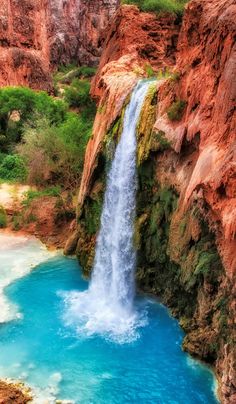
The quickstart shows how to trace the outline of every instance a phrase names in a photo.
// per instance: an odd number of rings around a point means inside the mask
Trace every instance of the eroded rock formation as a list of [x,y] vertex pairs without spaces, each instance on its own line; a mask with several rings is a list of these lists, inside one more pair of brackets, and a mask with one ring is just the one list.
[[51,69],[56,66],[73,62],[96,65],[100,55],[102,42],[100,36],[118,5],[119,0],[95,0],[87,2],[83,0],[2,0],[0,6],[0,86],[9,85],[28,85],[32,88],[50,90],[52,83],[50,75]]
[[141,76],[147,76],[152,69],[165,68],[172,66],[175,61],[175,54],[179,29],[176,17],[172,15],[163,15],[157,19],[154,14],[144,13],[140,13],[137,7],[133,6],[124,6],[119,9],[111,23],[105,39],[104,48],[97,73],[92,86],[92,93],[93,97],[99,100],[99,107],[94,126],[92,138],[89,143],[86,151],[85,164],[78,203],[82,203],[87,192],[96,161],[96,157],[102,146],[102,141],[106,132],[121,112],[125,100]]
[[186,333],[183,347],[194,355],[209,362],[215,367],[219,382],[219,393],[223,403],[234,403],[236,399],[236,366],[235,333],[236,304],[235,289],[236,265],[235,259],[236,241],[236,163],[235,159],[236,123],[235,101],[236,97],[235,73],[236,69],[235,26],[236,8],[234,0],[192,0],[187,7],[178,39],[177,54],[175,48],[178,27],[174,18],[166,16],[161,18],[150,14],[139,14],[135,7],[126,7],[118,11],[111,25],[98,73],[93,85],[93,93],[99,105],[92,138],[88,144],[81,187],[79,196],[78,227],[67,246],[69,252],[77,245],[77,255],[87,274],[91,269],[105,183],[105,171],[111,160],[122,126],[123,109],[138,78],[147,76],[147,64],[155,70],[170,68],[171,74],[162,74],[161,80],[151,88],[142,112],[138,129],[138,165],[139,187],[137,198],[137,216],[135,240],[138,252],[137,282],[141,289],[159,295],[179,319]]

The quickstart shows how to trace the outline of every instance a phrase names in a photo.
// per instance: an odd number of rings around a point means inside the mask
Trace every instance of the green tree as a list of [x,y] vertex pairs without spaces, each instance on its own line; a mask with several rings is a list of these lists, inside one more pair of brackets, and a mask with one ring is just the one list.
[[55,100],[44,92],[36,92],[28,88],[20,87],[7,87],[0,89],[0,145],[2,151],[11,151],[16,143],[20,141],[23,127],[26,121],[33,120],[35,113],[42,116],[46,116],[51,123],[56,124],[63,122],[65,118],[68,107],[62,100]]
[[51,125],[47,118],[40,118],[35,120],[33,125],[26,125],[24,130],[22,142],[16,149],[27,162],[29,172],[28,179],[29,182],[37,185],[47,185],[56,183],[66,188],[71,189],[78,186],[81,176],[83,166],[84,156],[86,145],[91,133],[92,122],[88,120],[84,121],[82,117],[73,113],[68,113],[66,121],[59,126]]
[[16,154],[12,155],[8,155],[5,157],[0,165],[0,178],[7,181],[25,181],[27,176],[27,170],[26,165],[24,159],[20,156]]

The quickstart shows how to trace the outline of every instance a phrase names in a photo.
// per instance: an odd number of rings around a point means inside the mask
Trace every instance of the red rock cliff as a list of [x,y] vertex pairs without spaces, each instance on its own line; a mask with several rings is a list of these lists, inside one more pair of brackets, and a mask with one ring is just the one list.
[[[236,5],[234,0],[192,0],[187,6],[178,39],[177,53],[174,48],[179,29],[168,15],[158,19],[154,15],[141,13],[134,7],[126,7],[119,10],[111,24],[97,75],[94,81],[92,91],[99,104],[92,137],[87,148],[83,175],[79,196],[79,210],[80,220],[77,232],[72,239],[74,247],[78,239],[77,252],[84,266],[91,267],[95,237],[88,237],[86,230],[86,212],[98,197],[102,181],[98,174],[102,169],[100,154],[104,155],[104,140],[111,127],[120,115],[125,101],[138,79],[144,76],[147,62],[155,69],[170,67],[174,73],[171,78],[160,80],[157,87],[157,107],[153,110],[152,104],[147,105],[139,148],[141,154],[146,135],[150,153],[147,162],[152,169],[154,185],[145,200],[148,210],[144,209],[138,218],[139,234],[139,261],[143,259],[138,276],[144,289],[159,294],[179,318],[186,332],[184,347],[194,355],[209,361],[215,366],[220,384],[220,396],[224,404],[236,403],[236,352],[235,347],[236,289],[236,129]],[[149,198],[153,197],[157,202],[162,188],[176,191],[180,200],[168,219],[170,227],[168,237],[160,240],[160,232],[155,235],[146,234],[151,207]],[[183,110],[176,119],[170,121],[167,112],[177,102],[182,100]],[[162,289],[160,271],[161,262],[156,251],[163,246],[165,261],[161,274],[168,270]],[[178,265],[178,275],[174,274],[174,265]],[[160,136],[165,138],[164,145],[159,143]],[[201,229],[202,220],[207,226]],[[153,123],[153,131],[147,128]],[[155,115],[152,119],[148,111]],[[87,253],[89,260],[83,259]],[[213,256],[215,261],[209,264]],[[198,217],[193,213],[198,211]],[[146,239],[142,241],[143,233]]]
[[118,0],[98,0],[94,1],[76,0],[2,0],[0,6],[0,86],[9,85],[28,85],[34,88],[49,90],[51,86],[50,71],[54,66],[75,61],[82,64],[96,64],[100,55],[101,47],[100,35],[117,7]]
[[96,158],[101,146],[104,135],[121,111],[124,101],[140,77],[145,77],[147,66],[155,69],[173,66],[175,62],[175,56],[179,27],[176,23],[176,18],[172,15],[164,15],[158,18],[154,14],[146,13],[140,13],[137,7],[133,6],[123,6],[118,10],[105,35],[104,49],[101,58],[98,71],[92,85],[92,94],[99,102],[99,111],[96,117],[93,130],[93,135],[86,150],[85,163],[79,197],[79,204],[82,204],[85,196],[88,191],[90,182],[96,163]]
[[[188,204],[191,198],[204,198],[210,208],[209,219],[214,227],[218,222],[219,247],[221,251],[225,267],[231,277],[236,270],[236,239],[236,175],[235,171],[236,159],[236,114],[235,110],[236,94],[236,45],[235,41],[236,27],[235,21],[236,13],[236,6],[234,0],[228,0],[208,2],[207,0],[193,0],[189,5],[185,14],[179,39],[176,70],[180,75],[180,80],[174,84],[164,84],[159,92],[158,116],[155,126],[155,130],[162,130],[170,141],[176,152],[181,154],[186,144],[191,144],[195,137],[199,139],[199,151],[195,159],[189,163],[191,167],[191,175],[184,179],[182,185],[182,195],[184,204]],[[179,122],[172,124],[167,116],[166,111],[175,99],[180,99],[188,102],[183,119]]]

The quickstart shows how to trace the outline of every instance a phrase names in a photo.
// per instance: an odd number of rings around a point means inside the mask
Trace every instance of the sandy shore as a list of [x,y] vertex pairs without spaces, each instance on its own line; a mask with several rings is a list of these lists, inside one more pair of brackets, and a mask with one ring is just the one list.
[[0,183],[0,205],[4,207],[4,209],[9,210],[17,208],[15,207],[20,207],[20,204],[24,198],[25,193],[30,190],[30,186],[27,185],[15,184],[2,183],[1,185]]

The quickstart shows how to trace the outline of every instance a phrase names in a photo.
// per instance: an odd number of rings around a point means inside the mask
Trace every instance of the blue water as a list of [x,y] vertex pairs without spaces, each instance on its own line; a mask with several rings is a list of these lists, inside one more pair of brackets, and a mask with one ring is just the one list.
[[35,387],[37,394],[42,398],[37,402],[44,403],[43,397],[48,398],[50,403],[54,403],[55,398],[71,400],[77,404],[92,403],[97,404],[104,403],[109,404],[148,403],[174,404],[217,403],[213,390],[214,378],[209,369],[195,361],[180,350],[183,334],[176,320],[172,319],[164,307],[150,298],[139,297],[135,303],[139,310],[147,310],[148,325],[139,329],[140,338],[128,344],[118,344],[105,339],[100,336],[87,337],[79,336],[73,328],[69,328],[64,324],[63,315],[65,308],[61,293],[74,290],[86,290],[88,285],[82,278],[76,261],[61,256],[57,256],[41,264],[27,276],[11,284],[6,290],[8,298],[19,306],[24,317],[0,326],[0,377],[22,378],[26,383]]

